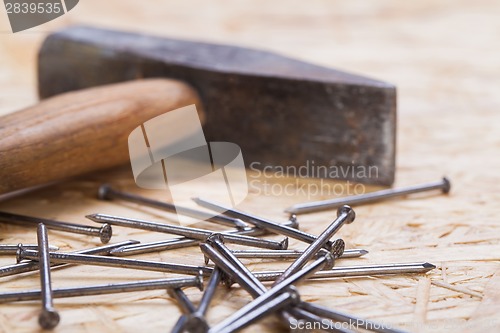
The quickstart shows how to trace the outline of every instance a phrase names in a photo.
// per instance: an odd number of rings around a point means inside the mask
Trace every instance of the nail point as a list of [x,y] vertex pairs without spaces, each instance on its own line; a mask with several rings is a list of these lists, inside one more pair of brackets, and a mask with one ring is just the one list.
[[126,248],[131,245],[135,245],[140,244],[140,241],[136,240],[128,240],[129,243],[125,245],[114,248],[109,251],[109,254],[113,256],[122,256],[122,255],[127,253]]
[[92,221],[96,221],[97,214],[89,214],[84,216],[87,217],[85,218],[92,220]]
[[422,265],[425,268],[429,268],[427,269],[431,270],[436,268],[436,266],[430,263],[426,262]]
[[117,247],[119,248],[115,248],[109,251],[109,254],[113,256],[121,256],[125,251],[125,247]]

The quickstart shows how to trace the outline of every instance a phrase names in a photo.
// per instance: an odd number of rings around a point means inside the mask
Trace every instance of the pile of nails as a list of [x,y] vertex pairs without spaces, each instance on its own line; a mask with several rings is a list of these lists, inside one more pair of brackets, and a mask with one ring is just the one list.
[[[348,204],[357,205],[429,190],[440,190],[446,194],[450,189],[450,183],[445,177],[442,181],[399,189],[384,190],[356,196],[292,206],[286,211],[293,213],[287,222],[279,223],[201,198],[194,199],[197,204],[219,213],[214,216],[205,212],[161,202],[116,190],[107,185],[99,187],[99,200],[124,200],[228,226],[233,229],[219,232],[209,230],[101,214],[87,215],[90,220],[103,224],[100,228],[9,213],[0,211],[0,222],[36,227],[38,244],[0,245],[0,255],[17,255],[17,264],[0,267],[0,277],[8,276],[32,271],[40,271],[40,289],[17,292],[0,293],[0,302],[37,301],[43,303],[39,318],[39,325],[45,329],[52,329],[58,325],[60,317],[54,306],[53,298],[99,295],[160,289],[167,290],[170,296],[176,300],[183,314],[173,328],[171,332],[234,332],[242,329],[269,315],[277,315],[285,328],[292,329],[308,327],[332,332],[351,332],[355,330],[369,330],[377,332],[403,332],[384,323],[379,323],[302,301],[295,285],[305,280],[360,276],[371,276],[393,274],[425,273],[436,267],[427,262],[378,265],[367,265],[340,267],[334,266],[337,259],[359,257],[369,253],[363,249],[344,249],[346,243],[341,239],[331,239],[344,224],[354,222],[355,212]],[[53,289],[51,282],[51,269],[69,264],[94,265],[184,274],[186,277]],[[150,243],[142,243],[132,240],[66,253],[57,252],[57,247],[49,245],[47,229],[82,234],[97,237],[105,244],[111,240],[113,226],[126,227],[177,235],[181,237]],[[206,315],[217,288],[222,284],[229,288],[237,284],[254,299],[221,322],[214,324],[207,322]],[[205,257],[205,265],[201,266],[124,258],[125,256],[183,248],[198,245]],[[337,218],[318,236],[299,230],[296,215],[333,208],[337,208]],[[291,265],[283,271],[268,271],[252,272],[241,262],[240,258],[294,259]],[[199,304],[195,306],[183,292],[183,288],[194,287],[204,290],[204,276],[209,278]],[[307,246],[304,251],[288,250],[288,237],[304,242]],[[278,234],[287,237],[279,242],[256,237],[268,233]],[[232,243],[261,249],[241,250],[231,249]]]

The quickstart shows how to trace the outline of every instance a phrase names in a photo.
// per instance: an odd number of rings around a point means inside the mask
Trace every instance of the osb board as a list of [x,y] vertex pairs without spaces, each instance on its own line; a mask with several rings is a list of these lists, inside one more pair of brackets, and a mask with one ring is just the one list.
[[[27,32],[13,35],[9,33],[5,14],[1,19],[0,113],[5,113],[36,102],[34,55],[46,32],[71,23],[88,23],[186,38],[235,43],[269,49],[311,61],[380,78],[396,84],[399,89],[397,186],[435,180],[445,174],[454,181],[450,196],[431,195],[356,208],[357,220],[339,232],[350,247],[365,248],[371,252],[363,259],[341,261],[338,265],[419,261],[433,261],[439,268],[426,275],[328,280],[309,282],[298,287],[303,299],[371,319],[389,322],[415,332],[478,331],[498,331],[499,294],[500,227],[498,223],[500,187],[498,180],[500,137],[498,130],[500,99],[498,93],[500,66],[498,61],[500,24],[498,17],[500,5],[497,1],[336,1],[228,2],[174,1],[86,0],[58,20]],[[178,306],[162,290],[97,297],[56,300],[63,319],[56,331],[67,332],[164,331],[173,325],[179,314]],[[163,193],[137,190],[127,168],[84,177],[0,203],[0,209],[87,224],[83,216],[94,211],[157,219],[168,218],[168,214],[121,203],[94,200],[96,188],[103,181],[156,198],[165,199]],[[167,274],[86,267],[73,267],[54,271],[53,280],[56,287],[171,276]],[[37,329],[38,302],[0,305],[0,329],[5,332],[31,332]],[[240,208],[280,221],[287,219],[282,209],[294,203],[327,196],[260,196],[254,191]],[[216,323],[249,301],[249,296],[237,287],[227,291],[221,289],[209,312],[208,322]],[[99,245],[95,239],[50,231],[50,240],[64,250],[80,249]],[[139,256],[145,258],[175,262],[202,264],[203,258],[196,248]],[[36,242],[35,232],[23,228],[1,224],[1,243]],[[334,212],[300,216],[301,229],[317,234],[332,220]],[[2,278],[1,291],[11,291],[38,287],[38,278],[35,273],[22,278]],[[163,239],[161,235],[115,227],[114,241],[134,238],[143,241]],[[263,262],[249,265],[252,270],[283,268],[284,263]],[[274,331],[278,326],[276,319],[267,319],[257,328],[262,331]],[[187,288],[187,295],[196,303],[202,293]],[[1,257],[0,265],[12,263],[14,258]],[[296,183],[294,179],[279,179],[277,183]],[[292,241],[290,247],[300,249],[304,244]]]

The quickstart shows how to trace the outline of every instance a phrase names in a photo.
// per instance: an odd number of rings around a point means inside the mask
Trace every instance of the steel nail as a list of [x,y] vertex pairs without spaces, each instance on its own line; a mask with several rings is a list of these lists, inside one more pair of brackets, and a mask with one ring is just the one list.
[[[27,272],[34,271],[38,270],[38,263],[32,261],[30,262],[24,262],[16,264],[0,267],[0,277],[2,277],[19,274]],[[75,251],[69,253],[80,254],[84,254],[107,255],[113,249],[118,247],[135,244],[139,243],[139,241],[133,240],[126,241],[115,243],[89,249]],[[51,267],[59,267],[65,264],[51,264]]]
[[[355,212],[348,206],[343,206],[337,210],[337,218],[318,236],[316,240],[312,243],[304,250],[303,254],[292,263],[275,282],[275,284],[279,283],[298,271],[317,254],[319,250],[323,248],[324,244],[329,241],[332,236],[346,223],[352,223],[355,218]],[[338,253],[334,253],[334,258],[338,258],[344,251],[345,244],[341,239],[337,246],[332,247],[337,249]]]
[[[38,245],[32,244],[19,244],[15,245],[7,244],[0,244],[0,255],[15,255],[19,246],[21,246],[27,249],[36,250],[38,249]],[[49,251],[55,251],[59,250],[59,247],[55,246],[49,245]]]
[[44,329],[52,329],[57,326],[60,320],[60,317],[53,305],[53,300],[50,267],[47,230],[44,224],[40,223],[37,228],[38,252],[38,260],[40,272],[40,278],[42,305],[42,310],[38,319],[40,326]]
[[[299,257],[304,251],[290,250],[274,250],[270,251],[264,250],[230,250],[237,258],[242,259],[295,259]],[[338,259],[355,258],[362,257],[368,253],[368,251],[363,249],[346,249]],[[315,259],[325,254],[328,250],[322,249],[315,255]]]
[[[242,256],[238,255],[238,250],[234,250],[236,251],[231,251],[236,258],[258,258],[260,253],[261,258],[278,258],[282,259],[288,257],[296,259],[304,255],[304,252],[296,251],[292,250],[283,255],[280,255],[279,251],[289,251],[287,250],[261,251],[255,252],[251,250],[246,253],[244,251]],[[311,259],[317,259],[326,255],[326,254],[330,254],[334,260],[328,263],[332,266],[326,266],[322,269],[330,269],[335,265],[335,260],[341,257],[344,252],[345,244],[342,239],[336,239],[333,243],[332,251],[328,251],[324,249],[321,249],[312,256]],[[205,265],[209,264],[209,258],[205,255]],[[254,253],[258,256],[252,257],[249,256]],[[240,254],[243,252],[239,252]],[[277,252],[279,253],[272,253]]]
[[286,209],[285,212],[297,214],[310,213],[325,210],[337,208],[344,205],[352,205],[352,206],[375,202],[396,197],[422,192],[434,190],[441,190],[444,194],[449,193],[451,186],[450,180],[445,177],[440,181],[394,189],[389,189],[358,195],[346,197],[299,204],[294,205]]
[[[100,266],[124,268],[153,271],[176,273],[195,275],[199,274],[200,269],[204,273],[211,273],[213,269],[208,267],[160,262],[153,261],[112,257],[98,256],[94,255],[51,252],[50,254],[50,262],[55,263],[79,264]],[[24,259],[37,260],[38,258],[38,251],[28,250],[20,248],[17,255],[17,260],[20,261]]]
[[401,330],[392,328],[388,325],[385,325],[382,323],[360,318],[347,314],[333,310],[317,305],[311,304],[306,302],[302,302],[299,307],[309,312],[317,315],[321,317],[330,319],[337,322],[345,322],[350,324],[359,329],[360,328],[371,331],[375,332],[384,333],[405,333],[406,331]]
[[[339,278],[365,276],[391,275],[398,274],[416,274],[425,273],[437,267],[434,265],[426,262],[424,263],[404,263],[394,264],[372,265],[363,265],[343,267],[335,267],[329,270],[325,270],[319,271],[308,277],[308,279]],[[284,271],[261,271],[252,273],[262,282],[265,281],[273,281],[279,277]],[[235,281],[224,281],[230,285]]]
[[102,200],[108,200],[117,199],[142,205],[158,209],[172,213],[191,217],[206,221],[220,224],[241,229],[248,227],[248,225],[240,219],[237,219],[222,215],[213,216],[205,212],[160,201],[144,197],[134,194],[114,189],[108,184],[104,184],[99,187],[98,194],[98,198]]
[[[174,238],[166,240],[125,246],[112,250],[110,254],[116,256],[124,256],[148,253],[181,248],[198,245],[200,241],[191,239],[189,238],[182,237],[178,238]],[[246,228],[242,230],[230,230],[222,231],[219,233],[228,234],[233,234],[251,236],[258,236],[268,234],[267,230],[260,228],[254,227],[252,228]],[[299,226],[295,215],[292,215],[288,221],[281,224],[295,228]],[[279,249],[274,251],[280,251]]]
[[72,223],[64,222],[41,218],[22,215],[5,212],[0,212],[0,222],[4,222],[24,225],[35,226],[42,223],[52,230],[56,230],[60,231],[99,237],[102,243],[105,244],[109,242],[112,236],[112,229],[109,224],[105,224],[100,228]]
[[121,247],[115,249],[110,252],[111,255],[119,257],[156,252],[175,249],[188,247],[198,245],[200,241],[188,238],[182,237],[180,238],[174,238],[166,240],[152,242],[148,243],[144,243],[133,245],[129,245]]
[[[93,221],[100,223],[108,223],[114,225],[152,231],[179,235],[204,241],[215,232],[197,228],[186,227],[160,223],[130,218],[113,216],[104,214],[93,214],[85,216]],[[288,246],[288,239],[286,238],[280,242],[268,240],[247,236],[235,234],[226,234],[226,241],[242,245],[273,249],[286,249]]]
[[[308,243],[313,243],[317,238],[316,236],[290,227],[284,226],[269,220],[255,216],[209,200],[200,198],[192,198],[199,205],[217,212],[223,213],[229,216],[248,219],[248,222],[253,224],[260,228],[267,229],[273,232]],[[330,250],[333,244],[332,242],[327,242],[324,247]]]
[[[59,298],[101,295],[126,292],[142,291],[162,289],[192,287],[196,287],[203,291],[203,281],[201,276],[197,276],[195,277],[172,278],[164,279],[148,280],[142,281],[99,285],[69,288],[53,289],[53,298]],[[39,300],[41,296],[41,290],[32,290],[27,291],[4,293],[0,293],[0,303],[23,301]]]

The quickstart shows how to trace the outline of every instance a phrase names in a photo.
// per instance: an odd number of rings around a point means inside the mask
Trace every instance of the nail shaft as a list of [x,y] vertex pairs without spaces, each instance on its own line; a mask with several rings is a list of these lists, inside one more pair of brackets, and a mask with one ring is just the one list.
[[[200,270],[206,273],[211,273],[213,269],[208,267],[179,264],[142,260],[122,258],[80,254],[50,252],[50,262],[55,263],[79,264],[100,266],[125,268],[154,271],[175,273],[195,275],[199,274]],[[18,260],[28,259],[33,260],[38,260],[38,251],[26,250],[21,248],[18,254]]]
[[48,243],[48,239],[47,230],[44,224],[40,223],[37,228],[38,250],[38,260],[40,272],[40,277],[42,305],[42,310],[38,319],[40,326],[44,329],[52,329],[57,326],[60,320],[60,316],[53,306],[53,299],[51,279]]
[[331,209],[335,209],[344,205],[352,205],[352,206],[370,203],[411,194],[434,190],[440,190],[444,193],[448,193],[450,191],[451,183],[447,178],[443,178],[441,181],[434,182],[395,189],[388,189],[364,194],[346,197],[327,200],[305,203],[297,204],[290,207],[285,210],[287,212],[297,214],[309,213]]
[[[196,228],[185,227],[154,222],[137,219],[133,219],[124,217],[120,217],[103,214],[93,214],[86,217],[98,223],[106,223],[114,225],[152,231],[179,235],[204,241],[215,232],[212,231]],[[235,243],[241,245],[272,249],[286,249],[288,245],[288,241],[286,238],[281,242],[272,241],[253,237],[235,234],[225,234],[227,242]]]
[[[124,256],[148,253],[168,250],[192,246],[196,246],[201,242],[198,240],[194,240],[189,238],[181,237],[161,241],[131,245],[124,246],[111,251],[111,255],[116,256]],[[255,227],[253,228],[246,228],[242,230],[230,230],[222,231],[219,233],[228,234],[233,234],[251,236],[258,236],[268,234],[267,230]],[[281,224],[295,228],[297,228],[298,224],[295,217],[292,217],[292,219]],[[280,250],[272,250],[275,251],[282,251]]]
[[179,305],[181,309],[184,314],[190,314],[196,311],[196,308],[186,295],[181,288],[175,288],[173,289],[169,289],[168,292],[169,296],[175,299]]
[[[196,287],[202,290],[203,288],[203,283],[201,276],[191,277],[149,280],[134,282],[108,284],[80,287],[53,289],[53,298],[59,298],[101,295],[126,292],[144,291],[151,290],[190,287]],[[41,296],[41,290],[33,290],[28,291],[5,293],[0,293],[0,303],[23,301],[39,300]]]
[[[305,249],[302,255],[293,262],[274,283],[277,284],[281,282],[299,270],[318,253],[318,252],[345,223],[352,223],[355,218],[355,212],[348,206],[343,206],[337,210],[337,218],[318,236],[316,240]],[[334,257],[340,257],[344,250],[345,245],[343,241],[339,248],[339,254],[334,254]]]
[[[15,255],[19,246],[21,246],[27,249],[33,250],[37,250],[38,249],[38,245],[32,244],[18,244],[14,245],[6,244],[1,244],[0,247],[0,255]],[[55,246],[49,245],[49,251],[55,251],[59,250],[59,247]]]
[[[23,262],[21,263],[0,267],[0,277],[2,277],[19,274],[32,271],[38,270],[38,262]],[[113,249],[128,245],[136,244],[140,242],[133,240],[130,240],[121,242],[118,243],[110,244],[99,247],[71,252],[71,253],[78,254],[107,255]],[[62,266],[65,264],[51,264],[52,267]]]
[[183,207],[169,203],[155,200],[130,193],[113,189],[109,184],[104,184],[99,188],[98,197],[103,200],[109,200],[116,199],[134,203],[154,208],[173,213],[191,217],[205,221],[212,222],[240,229],[248,227],[246,223],[241,220],[222,215],[213,216],[205,212],[193,209],[187,207]]
[[112,227],[108,224],[104,224],[101,228],[64,222],[41,218],[22,215],[5,212],[0,212],[0,222],[4,222],[17,224],[31,226],[36,226],[40,223],[42,223],[52,230],[56,230],[60,231],[99,237],[102,243],[104,244],[108,243],[112,235]]
[[217,287],[221,280],[221,273],[220,269],[216,267],[213,271],[205,289],[205,291],[201,299],[196,312],[204,316],[205,316],[209,306],[215,294]]
[[[261,228],[267,229],[273,232],[308,243],[312,243],[318,238],[311,234],[292,228],[280,225],[272,221],[249,214],[235,209],[206,199],[198,198],[192,199],[199,205],[217,212],[224,213],[229,216],[248,219],[249,222]],[[324,245],[326,249],[331,249],[332,246],[332,242],[328,242]]]

